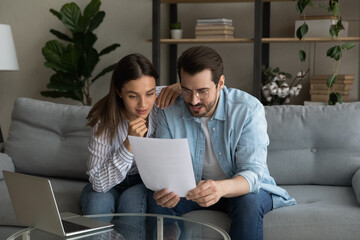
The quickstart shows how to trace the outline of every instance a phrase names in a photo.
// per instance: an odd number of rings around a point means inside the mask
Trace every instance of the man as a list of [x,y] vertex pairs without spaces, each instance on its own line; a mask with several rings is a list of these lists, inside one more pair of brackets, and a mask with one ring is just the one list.
[[267,125],[263,106],[256,98],[242,91],[235,89],[227,89],[224,84],[223,63],[219,53],[208,47],[201,46],[188,49],[179,57],[177,66],[182,95],[173,106],[162,111],[158,115],[158,123],[156,133],[156,138],[188,138],[197,187],[188,192],[186,198],[179,198],[176,194],[165,189],[149,195],[148,202],[148,211],[152,213],[175,215],[181,215],[193,210],[212,209],[227,212],[232,220],[230,231],[231,239],[263,239],[263,216],[274,208],[295,204],[295,200],[289,196],[287,192],[276,185],[274,180],[270,175],[266,164],[268,139],[267,130]]

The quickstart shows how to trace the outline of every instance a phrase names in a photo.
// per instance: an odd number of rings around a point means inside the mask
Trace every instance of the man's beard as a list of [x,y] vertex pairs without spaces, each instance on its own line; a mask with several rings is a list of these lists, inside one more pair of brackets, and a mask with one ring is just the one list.
[[[199,118],[206,116],[212,109],[216,102],[216,97],[215,100],[212,102],[211,102],[208,104],[199,103],[195,105],[190,104],[192,103],[187,103],[188,108],[192,116]],[[195,111],[191,108],[192,106],[196,107],[200,107],[205,108],[205,112],[200,113],[199,111]]]

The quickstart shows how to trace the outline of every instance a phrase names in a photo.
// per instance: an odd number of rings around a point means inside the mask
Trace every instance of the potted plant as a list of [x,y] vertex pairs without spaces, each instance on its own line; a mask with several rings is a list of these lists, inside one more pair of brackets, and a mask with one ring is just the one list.
[[266,68],[263,64],[262,69],[262,88],[261,95],[262,93],[261,102],[265,105],[281,105],[285,103],[289,103],[291,98],[299,95],[302,86],[301,82],[308,76],[308,70],[306,73],[302,71],[298,72],[296,77],[292,79],[292,75],[286,72],[280,71],[279,67],[273,68]]
[[[331,15],[337,19],[336,24],[332,24],[329,28],[329,34],[331,38],[336,39],[335,46],[329,48],[326,54],[326,56],[331,58],[338,63],[336,66],[332,66],[332,73],[328,79],[326,84],[327,84],[329,96],[328,105],[335,105],[337,102],[342,103],[342,98],[341,94],[333,89],[333,86],[336,82],[341,61],[342,54],[342,50],[348,50],[354,47],[356,45],[350,42],[342,43],[338,33],[345,29],[342,23],[342,19],[340,15],[340,4],[339,0],[329,0],[328,3],[318,3],[320,7],[327,10]],[[315,6],[311,0],[297,0],[296,8],[299,14],[304,16],[304,23],[296,30],[296,35],[299,40],[302,40],[307,33],[309,28],[306,22],[304,11],[308,6]],[[299,56],[301,61],[305,61],[306,57],[305,51],[302,48],[299,52]]]
[[90,86],[100,77],[113,70],[115,66],[115,63],[105,68],[93,78],[92,73],[101,56],[109,53],[121,45],[115,43],[105,48],[99,52],[93,47],[98,38],[93,31],[101,24],[105,16],[105,12],[100,10],[101,0],[91,0],[82,13],[78,5],[74,2],[63,5],[59,12],[50,8],[50,12],[56,16],[64,25],[71,35],[69,35],[53,29],[49,31],[62,41],[56,40],[49,40],[42,49],[42,53],[46,60],[45,66],[55,71],[47,85],[48,90],[40,92],[43,96],[56,98],[61,97],[70,98],[80,102],[84,105],[91,105]]
[[171,38],[174,39],[180,39],[182,38],[182,34],[181,23],[179,22],[175,22],[177,23],[172,23],[170,24],[170,28]]

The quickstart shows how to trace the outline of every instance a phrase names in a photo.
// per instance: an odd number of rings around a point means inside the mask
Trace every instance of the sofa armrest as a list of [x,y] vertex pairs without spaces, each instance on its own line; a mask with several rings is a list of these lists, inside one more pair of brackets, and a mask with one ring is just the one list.
[[354,191],[357,198],[358,203],[360,204],[360,169],[358,169],[354,175],[352,179],[352,186]]
[[4,153],[0,153],[0,180],[4,179],[3,178],[3,172],[1,171],[5,170],[14,172],[15,170],[14,164],[12,160],[8,155]]

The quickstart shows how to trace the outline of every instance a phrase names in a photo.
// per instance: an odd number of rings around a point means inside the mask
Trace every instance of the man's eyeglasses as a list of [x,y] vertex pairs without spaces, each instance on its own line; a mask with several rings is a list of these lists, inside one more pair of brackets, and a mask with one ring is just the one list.
[[[191,99],[193,94],[194,93],[196,97],[200,100],[207,100],[209,97],[209,93],[212,88],[210,89],[198,90],[192,91],[183,87],[181,87],[181,92],[184,99]],[[217,87],[217,84],[215,84],[214,87]]]

